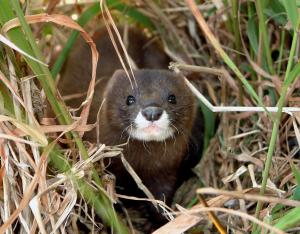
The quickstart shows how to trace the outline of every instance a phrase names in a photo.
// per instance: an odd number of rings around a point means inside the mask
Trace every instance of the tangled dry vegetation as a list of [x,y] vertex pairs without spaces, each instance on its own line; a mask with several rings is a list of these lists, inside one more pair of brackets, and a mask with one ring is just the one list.
[[[12,52],[13,44],[0,47],[0,77],[1,81],[0,110],[0,158],[1,162],[0,179],[0,233],[78,233],[82,232],[103,233],[109,232],[109,226],[118,233],[127,233],[123,223],[127,223],[136,222],[130,214],[118,221],[109,202],[116,199],[110,179],[106,180],[104,189],[99,187],[98,178],[92,166],[105,157],[113,157],[121,153],[121,147],[95,147],[89,144],[81,144],[79,135],[63,134],[72,130],[82,132],[93,127],[83,122],[71,124],[67,117],[61,125],[51,125],[51,121],[43,117],[42,111],[43,101],[53,88],[46,78],[36,78],[51,75],[25,56]],[[176,62],[175,68],[181,69],[184,74],[193,73],[189,77],[214,106],[274,106],[283,95],[284,106],[297,107],[299,103],[298,60],[299,42],[293,28],[293,17],[290,8],[280,1],[266,2],[263,11],[258,1],[203,1],[198,5],[201,15],[197,14],[192,1],[138,1],[107,1],[109,11],[117,23],[138,25],[157,38],[163,40],[165,52]],[[296,111],[280,115],[272,113],[248,111],[244,112],[235,111],[214,114],[202,106],[205,118],[205,143],[206,149],[198,166],[194,169],[196,176],[185,183],[177,192],[172,212],[168,210],[174,219],[154,233],[180,233],[188,230],[192,233],[257,233],[295,233],[299,232],[299,185],[300,181],[299,160],[300,115]],[[70,28],[78,27],[70,21],[82,15],[94,4],[87,0],[68,4],[64,1],[22,1],[22,10],[28,15],[49,14],[29,19],[34,38],[45,57],[33,57],[48,64],[55,64],[70,35]],[[17,34],[8,34],[12,28],[21,26],[26,31],[21,21],[7,22],[7,16],[0,10],[0,21],[3,34],[25,52],[31,51],[15,38]],[[108,12],[100,12],[84,26],[83,36],[87,37],[104,22],[103,15],[109,23]],[[73,146],[59,154],[54,144],[67,142],[75,138]],[[49,143],[45,134],[58,133],[55,143]],[[1,1],[9,5],[16,12],[18,1]],[[275,138],[274,154],[271,150],[270,138]],[[279,123],[279,132],[275,132],[274,123]],[[201,67],[186,67],[181,64],[197,65]],[[80,117],[87,118],[86,112],[82,111]],[[65,27],[44,23],[49,21]],[[247,84],[251,85],[255,91],[256,97]],[[260,10],[266,15],[261,19]],[[21,17],[17,13],[10,18]],[[270,169],[265,171],[269,160]],[[215,116],[218,123],[215,131]],[[286,84],[289,79],[294,81]],[[264,36],[264,26],[267,32]]]

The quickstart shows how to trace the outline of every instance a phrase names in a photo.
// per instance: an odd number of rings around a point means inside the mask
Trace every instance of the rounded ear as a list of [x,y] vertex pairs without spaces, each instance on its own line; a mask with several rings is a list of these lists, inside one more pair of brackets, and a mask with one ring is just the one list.
[[113,79],[120,79],[122,76],[122,78],[126,77],[126,74],[124,70],[122,69],[118,69],[113,73],[112,78]]
[[130,81],[128,77],[127,76],[126,72],[122,69],[117,69],[110,78],[108,83],[107,88],[110,89],[117,83],[118,83],[118,88],[123,89],[127,87],[130,83]]
[[123,80],[127,79],[125,71],[122,69],[117,69],[113,74],[108,80],[108,83],[106,85],[104,96],[107,96],[109,92],[111,92],[113,90],[115,91],[121,88],[123,88],[123,85],[120,85],[120,82],[124,83],[123,82]]

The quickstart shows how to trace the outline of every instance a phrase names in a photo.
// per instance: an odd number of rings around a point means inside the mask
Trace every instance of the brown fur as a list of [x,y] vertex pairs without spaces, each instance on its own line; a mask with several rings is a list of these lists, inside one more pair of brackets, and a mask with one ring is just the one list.
[[[124,149],[124,154],[126,158],[141,178],[144,184],[153,192],[155,197],[161,199],[164,197],[169,201],[175,189],[179,168],[185,157],[191,130],[195,119],[196,106],[194,97],[189,94],[188,89],[181,78],[170,72],[165,70],[146,70],[135,71],[135,75],[138,87],[133,90],[131,88],[128,79],[123,71],[117,71],[110,80],[105,94],[106,102],[104,102],[103,109],[100,116],[100,141],[107,144],[118,144],[125,143],[128,138],[128,134],[123,130],[130,125],[130,121],[133,120],[140,109],[153,103],[162,107],[166,110],[172,120],[172,123],[175,127],[175,133],[173,137],[161,142],[152,141],[146,142],[130,138],[129,144]],[[121,184],[125,186],[128,179],[120,161],[116,160],[111,167],[112,171],[117,174]],[[126,106],[126,97],[131,94],[135,94],[139,103],[134,107],[130,107]],[[169,93],[177,94],[177,105],[169,104],[165,101]],[[89,139],[95,142],[95,134],[90,134]],[[126,178],[124,182],[122,178]]]
[[[63,95],[67,95],[77,93],[82,93],[87,91],[91,75],[91,71],[92,67],[91,62],[91,52],[89,46],[80,38],[79,38],[64,66],[63,70],[61,74],[62,78],[58,85],[59,90]],[[167,69],[169,62],[168,57],[161,51],[159,44],[152,42],[139,30],[131,28],[128,31],[128,53],[139,69],[140,68],[144,68]],[[105,27],[94,33],[93,39],[99,52],[99,60],[97,68],[97,79],[106,78],[111,77],[115,70],[122,68],[121,64]],[[71,106],[80,105],[84,98],[78,98],[67,103]],[[119,29],[122,36],[123,34],[123,29]],[[120,52],[122,51],[120,46],[118,46]],[[96,92],[97,97],[100,92]]]
[[[102,29],[96,33],[94,39],[100,54],[100,60],[97,71],[97,78],[102,79],[96,88],[89,118],[89,122],[95,123],[97,113],[104,96],[106,100],[100,113],[100,142],[110,145],[125,143],[129,136],[125,130],[130,124],[139,109],[151,104],[159,105],[165,109],[171,118],[176,130],[173,138],[169,138],[162,142],[151,141],[145,142],[130,138],[128,145],[124,147],[124,155],[145,184],[157,199],[165,199],[169,202],[176,188],[178,175],[181,166],[187,154],[189,138],[195,121],[196,111],[195,99],[181,78],[166,70],[158,70],[162,68],[167,69],[168,59],[156,43],[145,48],[148,39],[141,32],[133,29],[129,29],[129,53],[139,68],[156,68],[134,71],[138,86],[132,90],[124,71],[118,70],[121,66],[107,33]],[[91,72],[91,55],[88,47],[83,42],[79,41],[69,58],[62,73],[62,79],[59,85],[60,92],[65,95],[83,92],[87,90]],[[114,159],[108,169],[117,175],[117,185],[128,188],[130,178],[124,169],[119,159]],[[126,106],[126,97],[131,94],[137,95],[138,103],[133,107]],[[166,100],[169,94],[176,94],[177,100],[177,105],[168,104]],[[96,133],[93,131],[86,134],[85,139],[96,143]],[[68,104],[73,107],[78,107],[83,99],[79,99],[68,101]]]

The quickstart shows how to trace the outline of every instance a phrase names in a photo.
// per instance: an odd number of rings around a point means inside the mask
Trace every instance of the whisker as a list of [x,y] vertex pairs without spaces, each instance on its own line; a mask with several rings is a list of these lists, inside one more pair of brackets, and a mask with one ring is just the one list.
[[[189,144],[192,134],[190,131],[187,131],[179,126],[175,128],[179,129],[178,130],[178,133],[181,134],[182,134],[184,142],[185,142],[185,145],[188,151],[189,151]],[[175,139],[174,144],[176,141],[176,137],[174,137]],[[173,123],[172,125],[174,126]]]
[[147,144],[145,140],[143,140],[143,146],[146,151],[150,154],[151,154],[151,150],[147,147]]
[[179,135],[180,133],[180,132],[176,126],[171,122],[170,121],[170,125],[174,128],[175,128],[175,129]]
[[[123,129],[123,132],[122,130],[120,137],[120,141],[123,137],[123,135],[129,128],[132,129],[133,127],[131,123],[130,125],[129,125]],[[127,135],[130,137],[130,134]]]
[[167,152],[166,139],[164,139],[163,143],[164,141],[164,151],[163,158],[165,156]]

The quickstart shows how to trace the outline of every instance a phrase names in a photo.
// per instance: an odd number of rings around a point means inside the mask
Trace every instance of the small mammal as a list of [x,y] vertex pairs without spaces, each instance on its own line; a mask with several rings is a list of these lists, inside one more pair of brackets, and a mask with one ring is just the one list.
[[[197,110],[196,100],[184,82],[182,78],[167,70],[169,60],[156,43],[146,46],[148,38],[135,29],[129,29],[128,36],[129,45],[128,52],[140,69],[134,71],[137,86],[133,81],[133,89],[121,65],[105,28],[95,33],[94,40],[100,55],[100,59],[97,71],[97,79],[101,80],[96,88],[88,122],[94,123],[100,106],[105,97],[104,103],[100,112],[100,142],[109,145],[128,143],[124,148],[124,155],[144,184],[153,194],[156,199],[165,200],[169,205],[178,185],[178,179],[180,175],[182,166],[187,157],[189,152],[188,148],[196,118]],[[91,72],[91,63],[89,47],[81,41],[74,49],[68,60],[62,73],[62,79],[59,85],[60,92],[64,95],[83,92],[87,90]],[[108,170],[116,174],[116,182],[119,187],[129,188],[128,183],[132,183],[130,176],[124,168],[119,158],[113,158]],[[92,142],[96,142],[96,130],[86,134],[84,138]],[[82,101],[81,99],[70,100],[67,104],[77,108]],[[198,152],[201,152],[201,146],[198,145]]]

